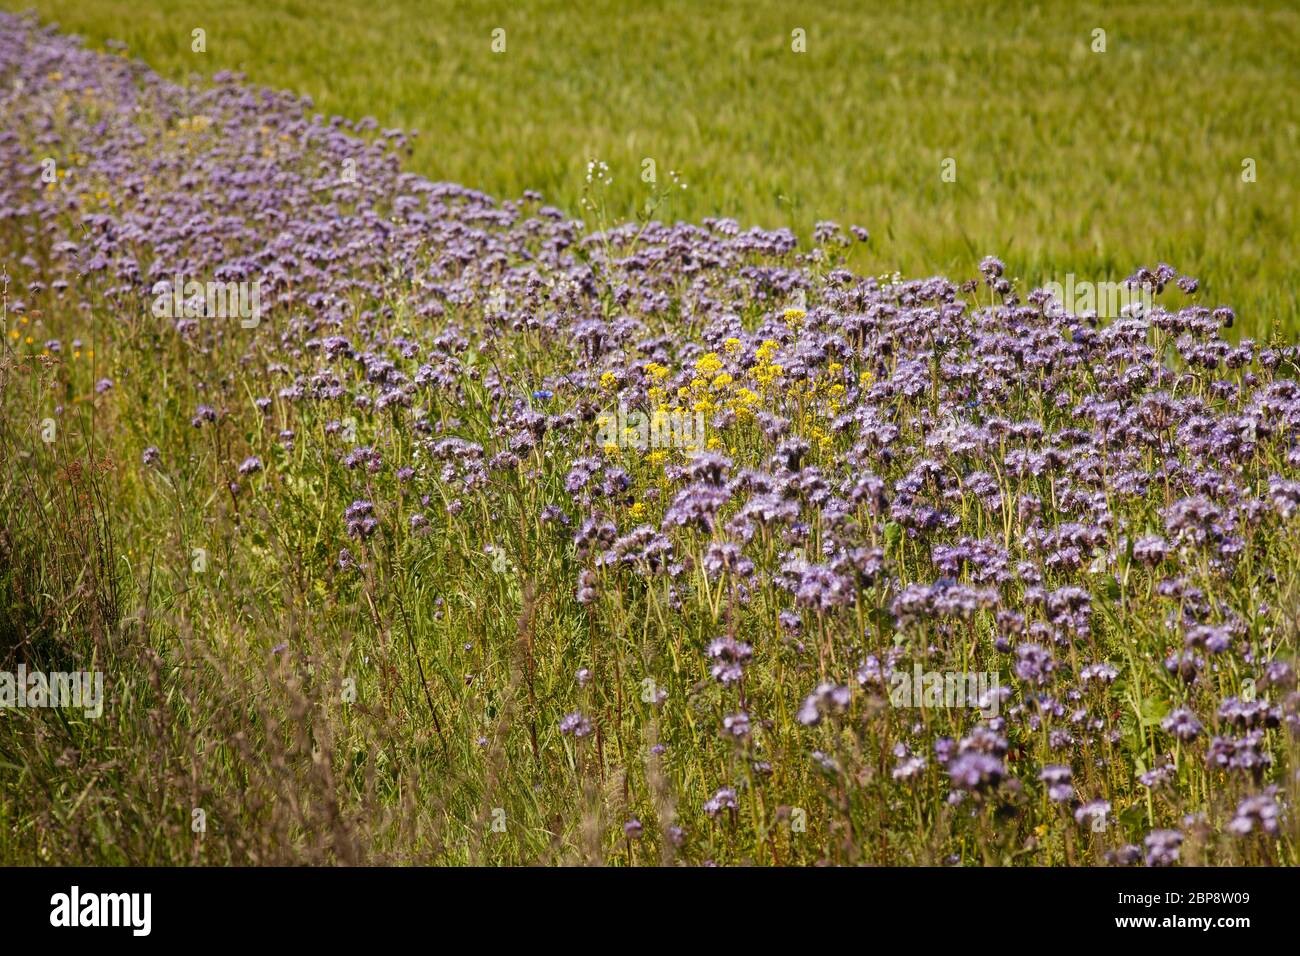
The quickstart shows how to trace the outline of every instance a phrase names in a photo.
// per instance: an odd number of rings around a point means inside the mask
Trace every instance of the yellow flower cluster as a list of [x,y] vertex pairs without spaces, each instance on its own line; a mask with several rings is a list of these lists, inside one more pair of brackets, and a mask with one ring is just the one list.
[[733,379],[729,374],[722,372],[724,366],[720,357],[714,352],[707,352],[698,359],[694,366],[696,373],[689,386],[683,386],[678,389],[678,398],[685,404],[689,404],[693,411],[708,413],[714,411],[718,406],[714,396],[710,394],[711,390],[725,391]]
[[[607,413],[602,413],[596,416],[595,422],[598,429],[603,433],[606,428],[615,420],[613,416]],[[612,456],[617,456],[620,452],[619,446],[615,443],[607,442],[602,447],[603,452],[607,455]]]
[[[831,414],[837,413],[842,406],[842,402],[846,389],[842,383],[836,382],[828,385],[824,379],[821,383],[821,390],[828,400],[828,406]],[[832,362],[828,367],[828,374],[832,377],[838,376],[843,370],[843,364]]]
[[768,339],[761,344],[756,353],[757,363],[752,370],[753,375],[764,391],[768,390],[773,384],[776,378],[782,375],[784,370],[782,366],[770,361],[780,346],[776,341]]
[[723,363],[717,353],[709,352],[702,356],[696,361],[695,366],[696,370],[702,374],[708,376],[720,371],[723,367]]
[[742,420],[752,415],[754,407],[760,400],[760,395],[747,388],[741,387],[733,393],[732,400],[728,407]]

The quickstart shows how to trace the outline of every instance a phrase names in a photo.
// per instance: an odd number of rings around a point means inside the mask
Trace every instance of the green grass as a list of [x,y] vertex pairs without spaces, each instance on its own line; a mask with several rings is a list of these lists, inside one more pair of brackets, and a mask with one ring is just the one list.
[[[654,158],[660,177],[678,169],[689,185],[668,212],[689,221],[720,214],[767,227],[788,225],[805,234],[819,218],[865,225],[874,239],[851,263],[863,271],[969,275],[979,254],[998,252],[1030,284],[1071,273],[1088,281],[1116,280],[1161,258],[1202,279],[1208,298],[1235,306],[1248,333],[1300,329],[1293,246],[1297,234],[1299,125],[1295,90],[1300,83],[1300,14],[1288,3],[1125,5],[1044,3],[1026,10],[959,3],[823,3],[807,9],[768,1],[703,5],[673,0],[626,4],[435,2],[172,2],[147,5],[119,0],[39,0],[34,9],[96,45],[116,37],[161,73],[176,78],[234,67],[261,83],[309,94],[321,110],[422,131],[409,163],[413,170],[506,197],[532,188],[576,214],[587,159],[601,157],[614,169],[614,211],[627,215],[646,193],[639,177],[643,158]],[[957,161],[957,182],[941,182],[940,164],[948,156]],[[191,30],[206,29],[207,53],[191,53]],[[807,53],[791,52],[793,29],[806,30]],[[492,53],[492,30],[506,29],[506,52]],[[1106,52],[1091,52],[1092,30],[1106,30]],[[1242,182],[1243,159],[1256,161],[1256,182]]]

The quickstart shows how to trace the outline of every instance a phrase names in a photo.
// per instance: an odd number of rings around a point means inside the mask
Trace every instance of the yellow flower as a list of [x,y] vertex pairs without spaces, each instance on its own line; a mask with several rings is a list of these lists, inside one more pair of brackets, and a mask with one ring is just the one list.
[[874,377],[870,371],[865,371],[860,375],[859,383],[861,387],[868,387],[873,382]]
[[766,339],[760,346],[756,353],[756,358],[761,362],[766,362],[775,354],[779,347],[778,343],[774,340]]
[[617,377],[615,373],[611,371],[605,371],[600,378],[600,387],[603,389],[608,389],[614,386],[617,381]]
[[670,370],[666,366],[653,362],[647,364],[646,371],[655,381],[660,382],[664,380],[668,375]]
[[603,446],[604,453],[609,456],[617,456],[619,453],[619,447],[613,443],[608,443]]
[[645,457],[648,464],[655,466],[662,464],[667,458],[668,453],[663,450],[656,450],[651,452]]
[[695,366],[696,370],[706,375],[711,375],[721,370],[724,365],[717,354],[713,352],[708,352],[696,361]]
[[712,386],[716,389],[723,389],[732,383],[733,379],[729,373],[724,372],[713,378]]
[[706,444],[707,449],[712,450],[722,446],[722,440],[715,436],[711,436],[708,440]]
[[759,396],[751,390],[746,388],[740,388],[734,394],[730,407],[737,416],[742,418],[752,414],[752,408],[759,400]]
[[789,307],[784,310],[784,317],[787,319],[800,319],[806,316],[806,312],[804,309],[796,307]]
[[740,347],[741,343],[739,339],[735,337],[731,337],[726,339],[723,345],[724,350],[730,355],[734,354]]
[[631,517],[638,519],[642,517],[645,511],[645,503],[639,501],[632,504],[629,509],[629,513]]

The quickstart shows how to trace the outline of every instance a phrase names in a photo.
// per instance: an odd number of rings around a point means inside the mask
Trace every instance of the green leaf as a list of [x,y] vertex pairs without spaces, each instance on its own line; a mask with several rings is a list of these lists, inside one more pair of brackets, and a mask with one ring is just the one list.
[[884,529],[884,540],[887,549],[895,547],[901,539],[903,530],[901,525],[895,522],[889,522]]

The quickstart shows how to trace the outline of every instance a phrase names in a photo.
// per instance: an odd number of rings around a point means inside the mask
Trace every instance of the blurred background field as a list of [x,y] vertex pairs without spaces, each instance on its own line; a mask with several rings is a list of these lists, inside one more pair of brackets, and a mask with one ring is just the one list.
[[[789,226],[806,237],[821,218],[867,226],[873,237],[851,263],[862,271],[970,275],[980,255],[997,252],[1030,285],[1072,273],[1082,281],[1118,280],[1159,258],[1201,278],[1208,300],[1234,304],[1248,334],[1295,333],[1300,326],[1294,245],[1297,234],[1300,58],[1300,13],[1294,4],[1192,2],[1138,5],[825,2],[812,6],[756,0],[703,4],[679,0],[615,3],[314,0],[310,2],[79,0],[0,0],[9,9],[31,8],[97,47],[114,38],[169,78],[236,68],[256,82],[308,94],[320,110],[421,131],[409,163],[414,171],[511,198],[530,188],[577,216],[586,163],[597,157],[611,164],[616,217],[630,217],[649,192],[640,179],[643,159],[654,158],[660,179],[676,169],[688,184],[658,216],[698,221],[707,216],[733,216],[744,225]],[[206,54],[190,52],[193,29],[206,30]],[[957,182],[941,181],[941,162],[955,159]],[[806,31],[806,53],[791,50],[795,29]],[[505,29],[505,52],[493,53],[493,30]],[[1256,182],[1242,182],[1245,159],[1255,160]],[[1106,52],[1092,52],[1097,29],[1105,30]]]

